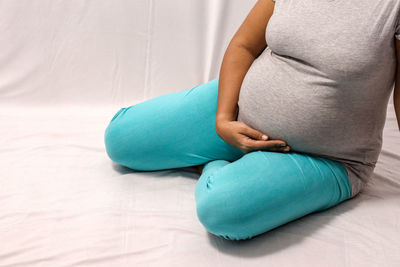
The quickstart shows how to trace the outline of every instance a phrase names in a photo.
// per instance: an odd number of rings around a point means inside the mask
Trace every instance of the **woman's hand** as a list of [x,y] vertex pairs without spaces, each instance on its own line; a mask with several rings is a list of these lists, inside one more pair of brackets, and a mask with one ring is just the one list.
[[223,140],[231,145],[236,147],[240,150],[245,153],[258,150],[270,151],[279,152],[285,152],[290,150],[290,148],[285,141],[277,139],[273,140],[268,140],[268,135],[264,133],[252,128],[246,124],[242,122],[236,121],[222,120],[224,121],[217,121],[216,126],[216,132]]

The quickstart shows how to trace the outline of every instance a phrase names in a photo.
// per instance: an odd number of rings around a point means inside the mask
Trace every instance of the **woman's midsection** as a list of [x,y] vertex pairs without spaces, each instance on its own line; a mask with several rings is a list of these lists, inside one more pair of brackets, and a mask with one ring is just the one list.
[[[239,110],[237,120],[245,123],[252,127],[265,133],[272,139],[281,139],[287,142],[293,151],[344,158],[359,157],[360,148],[369,144],[364,140],[356,138],[362,135],[362,131],[368,130],[369,125],[352,120],[357,117],[348,112],[351,107],[347,106],[348,101],[343,101],[344,98],[352,97],[348,92],[337,90],[322,83],[318,86],[311,86],[301,79],[300,75],[296,77],[288,77],[286,72],[279,69],[259,59],[253,63],[243,81],[238,102]],[[359,109],[358,112],[365,112]]]

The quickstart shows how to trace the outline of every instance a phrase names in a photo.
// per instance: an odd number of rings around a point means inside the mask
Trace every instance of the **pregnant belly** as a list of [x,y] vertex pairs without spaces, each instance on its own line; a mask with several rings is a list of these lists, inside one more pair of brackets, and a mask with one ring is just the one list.
[[[242,84],[238,102],[239,110],[237,120],[245,123],[251,127],[265,133],[272,139],[280,139],[286,141],[293,151],[340,158],[359,158],[360,150],[364,144],[360,144],[361,140],[357,140],[357,135],[362,136],[360,132],[364,129],[360,123],[355,121],[343,104],[338,94],[334,94],[326,88],[310,88],[298,84],[294,91],[292,85],[285,86],[285,82],[275,77],[264,77],[263,80],[250,69]],[[325,90],[324,93],[315,90]]]
[[331,155],[337,153],[339,149],[343,149],[342,145],[345,145],[343,141],[343,126],[340,121],[334,120],[329,121],[325,120],[318,113],[317,109],[313,115],[310,110],[305,111],[297,106],[297,110],[292,106],[284,105],[280,105],[284,102],[276,102],[270,105],[258,106],[247,106],[242,101],[239,105],[239,111],[237,120],[245,123],[255,129],[259,130],[268,135],[270,139],[280,139],[286,141],[293,151],[308,153]]
[[286,141],[290,146],[292,151],[329,157],[335,159],[345,160],[366,163],[376,162],[382,144],[382,132],[386,109],[385,105],[377,103],[373,92],[366,91],[358,79],[353,83],[332,80],[325,76],[310,74],[307,69],[298,70],[273,56],[266,49],[253,63],[245,76],[240,90],[238,102],[239,109],[237,120],[265,133],[272,139],[280,139]]

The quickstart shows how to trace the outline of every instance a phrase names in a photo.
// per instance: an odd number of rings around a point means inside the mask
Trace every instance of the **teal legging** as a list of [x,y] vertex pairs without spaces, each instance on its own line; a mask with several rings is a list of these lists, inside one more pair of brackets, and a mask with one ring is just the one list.
[[351,197],[351,188],[346,170],[341,163],[326,158],[311,156],[298,152],[274,152],[261,150],[245,153],[227,143],[216,134],[215,125],[218,91],[218,77],[206,83],[184,90],[159,96],[131,106],[122,108],[114,115],[105,131],[105,144],[108,155],[114,162],[138,171],[152,171],[206,164],[195,188],[196,211],[199,220],[210,233],[231,240],[248,239],[313,212],[325,210]]

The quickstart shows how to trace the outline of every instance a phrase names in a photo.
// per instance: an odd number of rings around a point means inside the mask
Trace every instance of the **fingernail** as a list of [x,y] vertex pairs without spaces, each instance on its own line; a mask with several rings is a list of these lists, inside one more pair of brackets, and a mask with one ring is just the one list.
[[291,149],[288,147],[283,150],[285,151],[289,151]]
[[266,135],[262,135],[262,139],[265,140],[267,140],[268,137]]

